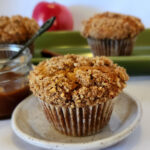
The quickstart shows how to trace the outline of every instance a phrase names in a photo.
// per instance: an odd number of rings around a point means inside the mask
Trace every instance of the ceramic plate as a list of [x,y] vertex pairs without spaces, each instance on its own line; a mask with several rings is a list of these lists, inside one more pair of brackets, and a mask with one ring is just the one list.
[[111,119],[109,123],[101,132],[97,134],[92,136],[82,137],[72,137],[63,135],[54,130],[49,124],[44,115],[38,102],[34,96],[33,95],[27,98],[18,105],[13,113],[12,118],[12,127],[17,136],[29,143],[37,146],[50,149],[65,150],[97,150],[101,148],[105,148],[114,144],[120,141],[125,138],[135,129],[139,122],[141,118],[141,106],[138,101],[134,98],[125,93],[122,93],[117,97],[116,102],[113,113]]

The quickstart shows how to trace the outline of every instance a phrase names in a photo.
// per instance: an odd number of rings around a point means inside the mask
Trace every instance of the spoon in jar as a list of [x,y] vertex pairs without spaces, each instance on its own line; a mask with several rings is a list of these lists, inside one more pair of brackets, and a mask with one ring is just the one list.
[[27,41],[24,45],[15,55],[11,56],[7,62],[1,66],[0,65],[0,70],[2,70],[11,63],[11,60],[15,59],[17,57],[21,54],[22,54],[22,53],[34,40],[46,31],[53,25],[54,21],[56,18],[57,17],[52,17],[46,21],[40,28],[32,37],[32,38]]

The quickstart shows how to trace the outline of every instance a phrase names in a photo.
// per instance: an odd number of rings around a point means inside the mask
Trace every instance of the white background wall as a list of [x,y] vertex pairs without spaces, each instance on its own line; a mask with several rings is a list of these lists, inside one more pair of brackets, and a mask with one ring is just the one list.
[[[57,2],[65,5],[69,8],[73,15],[74,19],[74,29],[77,30],[79,29],[81,21],[86,19],[91,16],[95,13],[97,12],[108,11],[118,12],[128,14],[137,16],[142,19],[142,20],[146,27],[150,27],[150,0],[57,0],[54,2]],[[42,0],[0,0],[0,15],[7,15],[9,16],[17,14],[22,14],[20,15],[31,17],[33,8],[37,3],[41,1]],[[51,0],[47,0],[47,1],[51,2]]]

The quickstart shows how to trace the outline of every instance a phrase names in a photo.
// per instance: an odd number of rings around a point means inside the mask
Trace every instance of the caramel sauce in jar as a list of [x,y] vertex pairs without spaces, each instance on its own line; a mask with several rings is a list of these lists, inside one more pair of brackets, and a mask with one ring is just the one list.
[[[17,105],[20,102],[25,98],[31,94],[30,89],[29,91],[28,79],[27,77],[29,72],[31,69],[31,59],[32,57],[28,48],[22,54],[11,62],[6,68],[2,69],[0,68],[0,115],[0,119],[8,118],[12,116],[11,115],[14,109]],[[14,45],[11,47],[6,46],[6,49],[4,49],[5,47],[4,45],[2,48],[0,44],[0,67],[1,67],[5,62],[9,60],[10,55],[14,55],[15,52],[20,49],[20,46],[16,48],[16,46],[14,49]]]
[[20,74],[12,72],[9,72],[4,75],[0,76],[0,80],[2,80],[5,82],[1,82],[0,85],[0,118],[6,118],[10,117],[13,111],[17,104],[30,94],[29,86],[28,85],[27,78],[22,74]]

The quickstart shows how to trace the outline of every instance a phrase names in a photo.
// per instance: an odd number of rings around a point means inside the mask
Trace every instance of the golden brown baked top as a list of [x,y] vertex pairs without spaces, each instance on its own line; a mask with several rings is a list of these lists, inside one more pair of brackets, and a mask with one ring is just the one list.
[[33,36],[33,34],[37,31],[39,27],[35,20],[34,19],[30,19],[26,17],[22,17],[22,16],[17,15],[15,16],[10,17],[2,16],[0,18],[0,43],[22,43],[26,41]]
[[144,26],[139,18],[138,18],[131,16],[116,13],[106,12],[105,13],[97,14],[88,20],[84,22],[82,28],[81,33],[85,38],[90,37],[98,39],[107,39],[105,38],[114,39],[118,39],[133,38],[140,32],[144,30]]
[[128,81],[128,76],[124,68],[120,67],[115,64],[109,59],[105,57],[94,57],[92,58],[74,55],[66,55],[64,56],[54,57],[48,60],[43,61],[39,65],[34,67],[34,70],[30,72],[29,77],[29,82],[30,88],[34,95],[43,100],[54,105],[77,107],[82,107],[88,105],[92,105],[106,101],[113,98],[118,95],[125,86],[125,81]]

